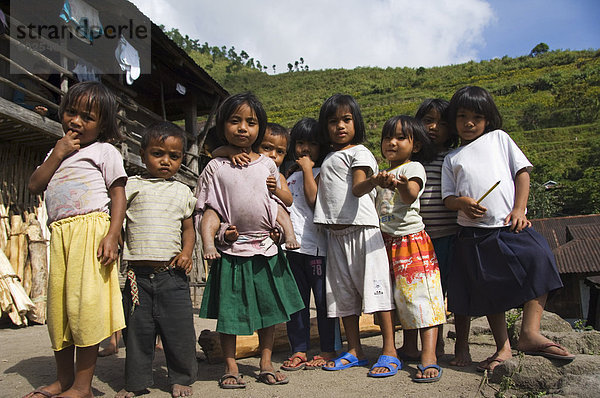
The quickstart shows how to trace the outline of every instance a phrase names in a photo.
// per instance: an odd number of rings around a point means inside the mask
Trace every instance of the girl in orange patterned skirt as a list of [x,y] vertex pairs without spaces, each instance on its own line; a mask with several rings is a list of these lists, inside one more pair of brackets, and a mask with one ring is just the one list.
[[419,199],[423,192],[426,181],[426,174],[423,166],[417,160],[423,161],[430,160],[432,153],[432,146],[428,137],[426,127],[418,120],[408,116],[397,116],[388,120],[383,127],[381,143],[382,154],[390,163],[390,168],[379,173],[376,203],[394,282],[394,296],[396,307],[396,312],[403,329],[419,329],[422,342],[421,363],[418,367],[418,372],[413,382],[434,382],[441,378],[442,370],[437,364],[436,354],[437,326],[445,322],[444,298],[441,286],[440,272],[431,239],[424,230],[424,225],[419,212],[420,206]]

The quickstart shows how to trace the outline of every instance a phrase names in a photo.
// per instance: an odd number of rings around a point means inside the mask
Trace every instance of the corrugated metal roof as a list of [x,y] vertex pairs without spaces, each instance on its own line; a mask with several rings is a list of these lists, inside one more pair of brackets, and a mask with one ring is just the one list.
[[555,256],[559,273],[570,273],[594,275],[600,275],[600,214],[531,220],[534,229],[546,238]]

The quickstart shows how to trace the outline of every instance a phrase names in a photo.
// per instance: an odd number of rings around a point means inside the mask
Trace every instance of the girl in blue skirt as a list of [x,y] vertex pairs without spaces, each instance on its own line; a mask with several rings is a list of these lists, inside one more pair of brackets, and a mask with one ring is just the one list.
[[456,240],[454,257],[448,280],[448,309],[456,314],[472,316],[486,315],[496,343],[496,352],[478,365],[478,371],[490,370],[512,356],[505,319],[505,310],[523,306],[523,322],[517,349],[526,353],[571,361],[574,357],[566,349],[542,336],[539,331],[542,314],[548,292],[563,287],[552,253],[544,238],[532,229],[525,213],[529,190],[531,164],[509,135],[501,129],[502,119],[490,94],[480,87],[468,86],[457,91],[451,99],[448,111],[449,126],[460,139],[460,147],[448,154],[444,160],[442,171],[442,198],[449,209],[458,211],[458,224],[462,226]]
[[[223,225],[234,226],[239,235],[236,241],[229,243],[222,239],[215,240],[220,256],[212,264],[200,310],[200,317],[216,319],[226,370],[218,384],[223,388],[242,388],[246,386],[239,373],[235,359],[236,335],[252,335],[254,331],[258,331],[261,355],[259,381],[269,384],[285,384],[289,380],[280,372],[275,372],[271,360],[275,324],[289,321],[290,315],[305,307],[285,256],[268,234],[276,227],[278,204],[271,195],[265,182],[270,175],[278,181],[280,174],[273,160],[256,152],[255,143],[261,142],[265,132],[267,118],[262,105],[254,95],[247,93],[231,96],[223,102],[216,115],[217,134],[231,146],[236,147],[248,154],[250,162],[244,166],[237,166],[227,158],[215,158],[208,163],[198,180],[196,209],[201,213],[212,208],[219,216]],[[201,230],[209,219],[205,217],[201,222]]]

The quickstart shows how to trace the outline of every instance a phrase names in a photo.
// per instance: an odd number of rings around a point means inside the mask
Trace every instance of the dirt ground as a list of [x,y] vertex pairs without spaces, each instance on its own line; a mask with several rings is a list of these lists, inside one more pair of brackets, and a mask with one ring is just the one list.
[[[410,381],[416,373],[416,364],[406,364],[396,376],[378,379],[367,377],[368,368],[360,367],[334,372],[320,370],[308,371],[286,372],[290,380],[288,385],[270,386],[255,381],[254,376],[258,374],[258,357],[239,359],[240,369],[248,384],[245,390],[221,390],[216,382],[223,372],[223,365],[199,361],[199,370],[197,380],[193,385],[195,396],[222,397],[292,397],[296,398],[326,396],[363,397],[367,396],[386,397],[432,397],[436,396],[453,397],[471,397],[482,396],[479,390],[483,375],[476,372],[475,365],[465,368],[449,367],[448,362],[454,349],[454,340],[446,338],[446,354],[438,361],[443,368],[443,377],[438,383],[420,384]],[[5,325],[0,328],[0,397],[20,397],[35,388],[51,383],[55,378],[55,364],[45,324],[23,328],[12,328]],[[121,346],[118,355],[98,359],[93,385],[93,392],[96,397],[114,397],[115,393],[123,387],[123,372],[125,360],[125,348]],[[169,387],[166,382],[166,367],[163,353],[158,351],[155,359],[154,372],[155,385],[144,397],[170,397]],[[381,345],[381,335],[362,338],[364,348],[371,366],[377,359]],[[483,360],[494,351],[493,345],[471,345],[473,361]],[[214,330],[214,322],[196,317],[195,322],[197,336],[204,329]],[[274,365],[278,368],[290,353],[277,351],[274,355]],[[495,391],[485,384],[482,389],[483,396],[492,397]],[[402,338],[402,332],[397,332],[396,340],[399,348]],[[445,332],[453,330],[453,325],[447,325]]]

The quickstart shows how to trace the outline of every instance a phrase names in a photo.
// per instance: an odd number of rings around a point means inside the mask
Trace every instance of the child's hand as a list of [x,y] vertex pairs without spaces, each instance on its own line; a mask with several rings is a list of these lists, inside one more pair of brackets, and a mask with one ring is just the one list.
[[524,229],[531,226],[531,222],[527,218],[525,214],[524,210],[517,209],[513,209],[505,219],[504,222],[505,225],[511,224],[510,230],[516,233],[518,233]]
[[483,217],[483,216],[487,210],[486,208],[477,203],[475,199],[468,197],[461,197],[457,199],[459,202],[459,209],[465,213],[469,218],[474,219]]
[[169,264],[169,266],[174,266],[181,269],[185,271],[186,274],[189,274],[191,272],[193,264],[192,260],[191,255],[188,254],[184,252],[182,252],[173,258]]
[[117,260],[119,253],[119,238],[117,237],[115,238],[110,235],[106,235],[101,241],[98,248],[97,252],[97,256],[102,266],[110,265]]
[[225,230],[224,235],[224,240],[229,243],[233,243],[234,242],[238,239],[239,235],[239,234],[236,227],[237,226],[231,225]]
[[409,182],[408,178],[404,175],[400,175],[396,177],[395,177],[393,181],[393,184],[394,188],[399,190],[404,189],[408,186],[408,182]]
[[233,164],[237,166],[245,166],[250,163],[251,159],[249,154],[245,152],[241,152],[230,156],[230,159]]
[[373,177],[374,179],[374,183],[379,186],[383,188],[393,188],[394,176],[385,171],[382,171]]
[[269,176],[268,178],[267,176],[266,184],[268,189],[271,193],[275,193],[275,192],[277,188],[277,183],[275,177],[271,176]]
[[296,164],[303,170],[307,169],[311,169],[314,167],[315,163],[310,157],[311,156],[303,156],[296,160]]
[[80,149],[79,133],[69,130],[61,139],[57,141],[53,151],[61,160],[65,158],[72,153]]
[[39,105],[34,107],[34,112],[42,116],[46,116],[48,113],[48,108],[47,108],[43,106]]

